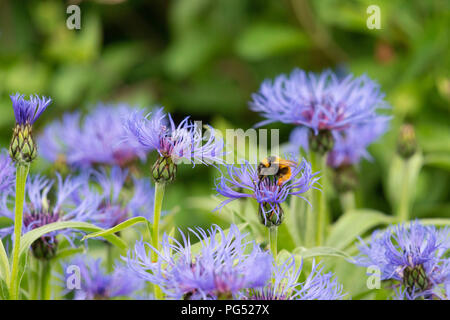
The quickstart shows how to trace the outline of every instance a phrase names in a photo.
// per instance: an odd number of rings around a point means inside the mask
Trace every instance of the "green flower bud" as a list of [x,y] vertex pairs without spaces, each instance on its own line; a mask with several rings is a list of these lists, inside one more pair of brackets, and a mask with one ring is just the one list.
[[310,131],[309,138],[309,146],[311,150],[322,155],[323,155],[332,149],[334,145],[334,139],[330,130],[320,130],[317,135],[312,131]]
[[170,157],[163,157],[159,156],[152,168],[152,175],[155,181],[156,182],[167,183],[171,182],[175,180],[177,170],[177,166]]
[[423,291],[429,289],[430,283],[426,275],[426,273],[422,265],[420,265],[413,267],[407,266],[403,271],[403,283],[407,288],[410,293],[411,293],[413,289]]
[[400,129],[400,131],[397,143],[397,153],[406,160],[415,154],[417,150],[417,142],[414,127],[409,124],[404,124]]
[[350,165],[343,165],[333,170],[333,183],[335,187],[338,192],[343,193],[355,190],[359,183],[358,178],[358,174],[354,166]]
[[57,251],[58,243],[56,237],[44,236],[34,241],[31,246],[33,256],[38,259],[45,260],[49,260],[55,257]]
[[259,207],[259,210],[258,215],[261,223],[267,227],[279,226],[282,222],[284,219],[284,212],[280,204],[274,204],[264,203],[263,208]]
[[19,163],[28,164],[32,162],[36,158],[37,154],[37,147],[34,141],[32,133],[32,128],[30,124],[26,123],[27,124],[16,124],[13,132],[13,136],[10,144],[9,153],[11,157],[14,161]]

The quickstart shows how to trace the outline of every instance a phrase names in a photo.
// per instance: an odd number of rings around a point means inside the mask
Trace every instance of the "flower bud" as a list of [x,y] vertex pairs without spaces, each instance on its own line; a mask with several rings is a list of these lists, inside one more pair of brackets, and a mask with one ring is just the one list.
[[28,123],[23,124],[16,124],[13,132],[13,136],[10,145],[9,152],[12,159],[16,162],[24,164],[28,164],[32,162],[36,158],[37,154],[37,148],[32,135],[32,126]]
[[159,156],[152,168],[152,175],[155,181],[155,182],[162,183],[169,183],[175,180],[177,170],[177,166],[170,157],[165,157]]
[[407,266],[403,271],[403,283],[411,293],[414,290],[418,290],[423,291],[429,289],[430,283],[428,279],[425,271],[422,265],[418,265],[413,267]]
[[334,139],[330,130],[321,130],[317,133],[319,134],[313,134],[315,133],[311,131],[309,137],[309,146],[312,151],[320,154],[323,155],[332,149],[334,145]]
[[354,166],[350,165],[343,165],[333,170],[333,183],[335,187],[338,192],[343,193],[355,190],[359,183],[358,178],[358,174]]
[[40,238],[36,240],[35,240],[31,246],[33,256],[38,259],[47,260],[52,259],[56,254],[58,246],[58,242],[55,236],[44,236]]
[[284,218],[284,212],[280,204],[276,203],[274,204],[268,203],[264,203],[259,207],[259,211],[258,213],[260,220],[261,223],[267,227],[279,226],[282,222]]
[[407,159],[414,155],[417,149],[417,142],[415,134],[415,131],[413,126],[409,124],[404,124],[400,129],[400,131],[397,143],[397,153],[405,159]]

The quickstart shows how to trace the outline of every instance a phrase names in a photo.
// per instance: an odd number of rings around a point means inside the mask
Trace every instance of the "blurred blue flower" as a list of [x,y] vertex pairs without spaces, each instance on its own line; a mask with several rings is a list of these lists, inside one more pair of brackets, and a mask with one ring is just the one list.
[[227,199],[222,202],[215,210],[220,209],[232,201],[242,198],[254,198],[259,204],[260,216],[261,222],[267,226],[271,224],[279,225],[282,222],[283,214],[280,204],[286,201],[288,196],[296,196],[308,201],[301,194],[307,192],[310,188],[314,188],[318,180],[317,173],[312,173],[311,166],[304,158],[296,167],[291,168],[292,172],[290,177],[280,185],[275,180],[267,178],[259,179],[257,165],[251,165],[247,160],[241,166],[231,165],[226,165],[227,176],[223,175],[220,177],[216,186],[216,191]]
[[40,116],[50,104],[52,100],[49,98],[36,96],[30,96],[30,100],[25,100],[24,95],[17,93],[15,95],[11,95],[10,97],[12,101],[16,124],[20,124],[23,125],[28,124],[32,125]]
[[13,163],[11,159],[6,150],[2,149],[1,151],[0,149],[0,194],[2,194],[7,191],[11,190],[14,184],[15,178],[15,168]]
[[193,164],[200,163],[204,164],[223,163],[222,159],[224,146],[223,139],[219,138],[212,127],[208,126],[209,132],[209,136],[203,136],[201,127],[197,122],[193,122],[187,117],[176,126],[170,114],[165,114],[162,107],[152,113],[145,115],[142,110],[137,110],[129,114],[128,118],[125,122],[125,127],[128,133],[126,139],[131,141],[137,139],[144,149],[148,151],[156,150],[162,158],[169,158],[176,164],[183,160]]
[[424,226],[417,221],[406,225],[402,224],[390,227],[384,232],[374,232],[371,241],[367,244],[361,240],[360,255],[356,257],[355,264],[366,267],[378,267],[381,272],[381,280],[393,279],[397,287],[396,293],[398,297],[405,299],[415,299],[420,298],[429,299],[445,297],[445,286],[450,279],[450,258],[448,258],[448,251],[450,247],[450,231],[447,227],[439,230],[432,226]]
[[376,110],[389,107],[384,100],[384,94],[380,92],[379,85],[364,75],[357,78],[350,74],[343,78],[338,78],[330,69],[319,74],[309,73],[295,68],[289,76],[283,75],[278,76],[274,81],[265,80],[262,84],[258,93],[252,95],[253,101],[249,104],[252,110],[261,113],[267,120],[260,122],[259,126],[277,121],[309,127],[317,135],[320,130],[339,131],[354,125],[363,124],[372,120],[376,115]]
[[265,287],[245,290],[242,297],[245,299],[258,300],[336,300],[341,299],[345,296],[342,292],[342,287],[333,276],[331,272],[327,273],[323,273],[323,267],[313,261],[311,272],[304,282],[298,282],[302,271],[303,263],[297,268],[294,257],[290,257],[285,262],[280,265],[274,264],[273,269],[272,282],[269,282]]
[[328,165],[335,168],[345,165],[355,165],[359,163],[362,157],[368,160],[372,159],[366,148],[372,143],[378,139],[381,135],[385,133],[388,128],[388,120],[384,117],[377,117],[369,124],[355,126],[340,132],[334,136],[335,140],[333,149],[328,153],[327,162]]
[[[372,143],[376,141],[379,137],[385,133],[388,128],[390,118],[383,116],[375,116],[370,123],[352,126],[344,130],[333,133],[334,143],[333,149],[327,153],[327,164],[332,167],[337,168],[346,165],[357,165],[363,157],[368,160],[372,159],[366,148]],[[306,152],[309,151],[308,129],[304,127],[296,127],[291,133],[288,146],[286,150],[287,153],[297,154],[302,147]]]
[[145,159],[146,153],[139,143],[135,140],[129,138],[125,143],[123,140],[126,133],[122,123],[124,118],[133,110],[128,106],[123,104],[118,106],[98,104],[94,110],[90,113],[81,121],[80,113],[65,114],[61,121],[55,121],[48,126],[38,140],[40,147],[42,156],[46,159],[53,162],[61,159],[71,166],[78,167],[89,167],[97,164],[108,165],[115,165],[124,166],[137,158]]
[[[101,265],[101,259],[96,259],[86,256],[78,256],[63,265],[63,270],[68,270],[68,266],[78,266],[80,273],[80,289],[73,289],[75,300],[104,300],[119,297],[138,298],[139,294],[138,292],[144,288],[145,282],[129,271],[125,266],[118,264],[115,265],[114,269],[111,273],[107,273],[105,269]],[[71,274],[64,274],[62,286],[66,287],[66,282],[71,280],[67,279]],[[63,294],[69,293],[72,290],[66,289]]]
[[[161,287],[167,297],[175,299],[230,299],[236,296],[240,290],[248,288],[255,288],[264,286],[271,277],[272,258],[270,253],[262,251],[255,242],[246,240],[246,234],[241,234],[236,225],[232,225],[227,234],[219,227],[215,225],[207,232],[199,228],[190,231],[198,238],[200,246],[197,252],[191,245],[190,238],[180,231],[183,243],[165,234],[162,240],[162,250],[157,250],[148,243],[137,241],[134,250],[129,252],[126,260],[129,268],[142,278]],[[152,262],[149,250],[157,253],[159,257],[156,263]]]
[[[23,228],[22,232],[26,233],[32,230],[54,222],[65,221],[86,221],[94,213],[100,202],[100,197],[93,194],[87,197],[81,197],[79,191],[82,186],[88,183],[85,176],[81,176],[74,178],[68,177],[64,180],[57,174],[58,186],[57,191],[49,198],[54,200],[54,204],[50,202],[48,195],[52,188],[54,181],[50,180],[38,175],[29,178],[26,184],[26,195],[28,196],[24,204],[23,221]],[[52,258],[56,252],[58,243],[56,237],[58,235],[63,235],[70,242],[73,235],[74,231],[69,229],[64,229],[47,233],[32,244],[32,252],[38,258]],[[11,199],[5,196],[0,204],[0,215],[14,220],[14,212],[10,207]],[[13,235],[14,225],[0,229],[0,237],[2,238],[8,235]]]
[[[133,194],[130,200],[127,198],[128,194],[124,185],[126,181],[130,177],[128,169],[122,169],[117,166],[113,166],[108,174],[104,168],[91,171],[93,186],[85,188],[84,193],[89,194],[100,192],[101,200],[95,213],[90,216],[90,221],[102,228],[111,228],[117,225],[131,217],[142,216],[151,221],[153,220],[153,210],[154,190],[149,180],[144,178],[140,179],[133,178]],[[97,189],[95,183],[99,187]]]

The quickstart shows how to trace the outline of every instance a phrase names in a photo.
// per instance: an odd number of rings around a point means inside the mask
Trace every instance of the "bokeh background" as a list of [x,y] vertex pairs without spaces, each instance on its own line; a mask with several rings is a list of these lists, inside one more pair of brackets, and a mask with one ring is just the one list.
[[[361,187],[357,194],[358,205],[391,213],[391,207],[386,196],[386,178],[399,127],[404,122],[413,123],[425,162],[415,188],[416,196],[412,217],[450,217],[449,185],[450,181],[450,101],[449,52],[450,2],[443,0],[417,1],[335,0],[163,0],[31,1],[0,0],[0,147],[8,146],[14,119],[9,94],[17,92],[51,96],[54,102],[37,123],[35,129],[38,133],[51,121],[66,112],[76,110],[88,111],[98,102],[123,102],[142,107],[162,105],[178,119],[188,115],[219,128],[249,128],[261,119],[247,108],[251,93],[256,91],[263,80],[290,71],[295,67],[317,72],[329,67],[339,72],[365,73],[380,83],[392,108],[393,119],[390,131],[377,143],[371,146],[372,162],[364,161],[360,166]],[[213,222],[221,223],[220,213],[211,213],[211,207],[196,199],[214,194],[215,168],[182,166],[176,182],[167,189],[166,209],[175,209],[177,224],[181,226],[208,225]],[[66,26],[68,4],[78,4],[81,9],[81,30],[69,30]],[[368,6],[374,4],[381,8],[381,30],[369,30],[366,25]],[[273,124],[270,128],[280,128],[282,141],[287,141],[292,125]],[[34,171],[51,170],[50,164],[41,159],[33,167]]]

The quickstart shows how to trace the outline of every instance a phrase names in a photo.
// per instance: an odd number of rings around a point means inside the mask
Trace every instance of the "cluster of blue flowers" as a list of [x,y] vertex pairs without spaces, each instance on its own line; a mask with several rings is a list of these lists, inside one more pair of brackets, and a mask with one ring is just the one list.
[[[321,189],[319,172],[314,172],[310,162],[296,159],[299,149],[326,154],[326,164],[333,169],[357,165],[363,158],[370,159],[367,147],[387,131],[390,118],[378,111],[389,108],[378,85],[366,76],[338,78],[332,71],[315,74],[296,69],[289,75],[281,75],[273,81],[265,80],[249,107],[266,118],[258,126],[278,121],[297,125],[292,132],[289,150],[295,155],[286,160],[273,156],[277,165],[288,163],[283,176],[269,177],[260,172],[261,166],[244,161],[240,164],[225,164],[223,158],[226,153],[224,141],[212,127],[206,126],[209,135],[202,134],[203,126],[187,117],[177,125],[170,114],[159,108],[150,112],[125,105],[98,105],[84,118],[79,112],[69,113],[46,127],[35,144],[31,126],[51,103],[50,99],[31,96],[29,100],[18,94],[11,96],[16,122],[8,156],[6,149],[0,152],[0,216],[12,221],[0,229],[0,239],[15,244],[22,234],[56,223],[69,221],[89,224],[94,229],[116,234],[125,221],[142,216],[148,225],[158,226],[164,186],[174,181],[179,163],[217,165],[221,175],[216,181],[215,190],[223,198],[215,210],[220,210],[231,202],[246,198],[256,202],[260,223],[272,230],[282,223],[285,215],[283,207],[290,199],[299,198],[309,203],[309,194]],[[195,228],[186,233],[180,230],[178,238],[165,231],[160,242],[154,228],[148,239],[141,238],[107,270],[102,265],[102,259],[95,260],[87,255],[80,255],[63,263],[62,268],[77,267],[82,277],[75,289],[64,289],[61,295],[77,299],[158,298],[158,288],[167,299],[332,300],[349,298],[343,287],[322,261],[305,268],[303,259],[298,263],[294,255],[282,261],[277,259],[276,249],[269,251],[233,224],[226,231],[214,224],[210,229]],[[448,299],[450,288],[450,229],[423,225],[417,222],[392,226],[383,231],[375,231],[369,243],[361,240],[360,253],[352,262],[365,267],[378,267],[381,279],[391,287],[398,299]],[[45,233],[31,244],[33,259],[47,263],[57,256],[61,239],[65,239],[72,247],[79,247],[84,233],[74,227],[70,229],[61,228]],[[37,153],[37,145],[41,156],[50,162],[70,168],[71,174],[57,173],[55,179],[32,173],[27,179],[28,170]],[[18,214],[12,206],[20,188],[14,189],[15,173],[25,175],[23,210],[18,231],[16,226]],[[139,173],[135,160],[145,161],[154,150],[157,159],[150,170],[154,185]],[[61,285],[65,286],[70,276],[64,272],[60,275]],[[148,295],[148,288],[154,288],[155,295]]]
[[[234,298],[260,300],[308,300],[315,299],[322,300],[343,298],[342,286],[338,284],[331,273],[325,273],[314,264],[311,272],[305,282],[301,283],[297,282],[302,267],[295,269],[295,261],[292,257],[280,266],[276,264],[271,254],[263,250],[253,241],[248,241],[248,234],[242,234],[236,225],[231,225],[227,234],[216,225],[206,232],[200,228],[189,231],[196,236],[201,245],[196,247],[192,245],[189,236],[180,231],[182,242],[165,234],[162,241],[162,249],[158,250],[148,243],[139,240],[135,245],[134,252],[130,252],[126,260],[129,267],[137,275],[148,282],[159,285],[167,296],[174,299],[229,299]],[[152,262],[150,251],[156,251],[160,259],[156,262]]]
[[82,120],[82,115],[78,112],[65,114],[61,121],[56,121],[47,126],[41,136],[39,136],[38,141],[41,156],[52,162],[60,161],[76,168],[84,168],[91,167],[95,165],[111,165],[124,166],[136,159],[145,159],[146,155],[146,150],[135,140],[129,138],[125,144],[123,141],[126,135],[122,120],[130,113],[135,110],[126,105],[117,105],[119,106],[98,104],[95,109]]
[[407,226],[403,224],[391,227],[383,232],[374,232],[370,242],[365,244],[361,239],[360,254],[356,259],[356,264],[367,267],[377,267],[381,273],[381,280],[392,280],[396,288],[397,298],[413,300],[419,298],[431,299],[435,298],[444,299],[448,298],[448,288],[450,281],[450,260],[448,256],[450,245],[450,230],[446,227],[440,231],[433,226],[425,226],[416,221]]
[[333,167],[357,164],[361,158],[370,158],[365,148],[375,141],[387,130],[390,117],[379,113],[378,110],[388,109],[389,105],[384,100],[384,95],[380,90],[380,86],[366,76],[356,77],[349,75],[341,79],[330,71],[325,71],[320,74],[308,73],[302,70],[296,69],[289,76],[283,75],[278,76],[273,82],[269,80],[264,81],[258,93],[253,95],[253,100],[250,105],[252,110],[260,113],[268,119],[257,124],[259,126],[277,121],[297,125],[291,134],[289,152],[298,153],[299,148],[303,148],[307,152],[310,148],[311,135],[317,135],[321,132],[330,132],[334,140],[328,158],[328,163]]

